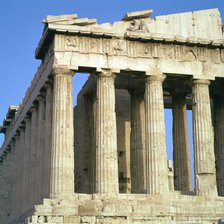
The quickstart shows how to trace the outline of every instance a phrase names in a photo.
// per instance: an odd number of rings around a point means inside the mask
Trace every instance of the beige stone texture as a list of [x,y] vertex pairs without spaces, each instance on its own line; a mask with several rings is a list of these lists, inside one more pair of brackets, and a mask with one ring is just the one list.
[[[112,23],[98,24],[96,19],[80,18],[76,15],[47,16],[44,22],[44,32],[36,50],[36,58],[41,59],[41,63],[19,106],[10,106],[0,130],[5,136],[0,153],[0,223],[8,224],[69,223],[98,224],[102,223],[121,224],[166,224],[208,224],[221,223],[224,214],[222,152],[223,119],[224,35],[220,14],[217,8],[199,11],[159,16],[151,19],[152,10],[147,10],[127,13],[123,20]],[[167,161],[165,136],[166,130],[164,122],[164,108],[173,109],[173,126],[174,156],[173,161]],[[192,110],[194,147],[195,187],[191,188],[188,129],[185,109]],[[90,73],[88,80],[79,94],[77,106],[73,107],[73,91],[72,80],[74,73]]]

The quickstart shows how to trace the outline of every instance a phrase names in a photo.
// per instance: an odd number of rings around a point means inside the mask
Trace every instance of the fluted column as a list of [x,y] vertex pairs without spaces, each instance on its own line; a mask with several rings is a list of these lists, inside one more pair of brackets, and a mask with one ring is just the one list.
[[213,130],[211,118],[210,98],[209,95],[209,86],[210,82],[207,80],[194,80],[193,83],[193,104],[192,108],[193,112],[193,122],[194,144],[194,149],[195,171],[195,190],[197,195],[217,195],[216,182],[215,164],[214,149],[214,145]]
[[131,192],[134,193],[145,193],[146,191],[146,163],[145,140],[145,116],[144,93],[144,89],[142,90],[136,89],[134,90],[130,90],[129,92],[131,96],[131,154],[130,152],[131,160]]
[[191,184],[190,161],[190,156],[189,139],[188,135],[187,114],[187,107],[186,105],[185,94],[173,93],[172,98],[172,102],[173,124],[173,151],[174,173],[174,188],[175,190],[186,191],[191,191],[192,186]]
[[52,145],[51,168],[51,182],[50,191],[51,197],[58,197],[67,195],[69,196],[74,193],[74,151],[73,147],[74,141],[73,118],[73,100],[72,81],[73,73],[71,70],[61,69],[55,69],[53,72],[54,77],[53,100],[52,135]]
[[119,193],[118,172],[117,144],[116,120],[115,107],[115,88],[114,83],[115,75],[109,70],[102,70],[97,76],[97,94],[96,127],[96,193],[100,193],[108,195],[111,194],[111,195]]
[[12,197],[13,199],[13,210],[12,208],[13,214],[16,214],[18,212],[19,206],[19,198],[18,191],[19,175],[19,165],[18,167],[19,160],[20,142],[20,133],[18,130],[15,136],[15,149],[14,158],[15,158],[14,162],[15,162],[13,167],[14,173],[13,179],[14,177],[13,189],[12,187],[13,193]]
[[145,98],[146,127],[146,187],[147,193],[153,194],[160,193],[166,193],[168,190],[168,177],[167,158],[165,138],[164,108],[163,97],[163,91],[162,84],[165,77],[157,70],[152,70],[150,76],[146,77]]
[[37,120],[38,112],[36,104],[32,106],[30,110],[31,114],[31,126],[30,141],[30,145],[29,164],[29,202],[29,206],[32,206],[35,202],[36,183],[36,175],[35,177],[36,169],[36,157],[37,139]]
[[45,102],[46,100],[45,113],[45,119],[44,128],[45,132],[44,137],[44,147],[42,163],[44,174],[42,177],[43,197],[49,197],[50,189],[50,185],[51,165],[51,153],[52,133],[52,107],[53,103],[52,88],[52,84],[49,80],[45,85],[46,89],[46,97]]
[[31,144],[30,146],[31,134],[31,120],[30,116],[27,116],[25,119],[25,142],[24,147],[25,153],[23,158],[24,166],[24,174],[23,185],[24,189],[23,191],[25,192],[24,197],[22,208],[25,210],[29,208],[29,197],[30,181],[29,183],[30,177],[30,152]]
[[36,180],[36,190],[35,194],[36,198],[35,199],[35,203],[40,203],[42,199],[42,194],[43,196],[42,189],[43,188],[42,181],[43,171],[45,172],[43,169],[42,161],[43,159],[44,141],[45,131],[44,127],[45,117],[45,100],[43,96],[41,95],[40,94],[37,98],[38,102],[38,108],[37,127],[37,141],[36,160],[36,168],[35,172]]
[[10,177],[9,182],[9,195],[8,202],[9,214],[13,213],[12,212],[12,196],[13,180],[14,182],[13,178],[14,172],[13,168],[15,159],[14,157],[15,147],[15,142],[13,138],[12,139],[10,142],[10,148],[11,146],[10,155],[10,162],[9,177]]
[[221,96],[216,96],[214,100],[214,117],[215,137],[215,149],[216,167],[216,175],[217,185],[218,195],[220,196],[224,196],[224,96],[223,96],[219,95]]
[[18,177],[17,192],[18,198],[17,211],[20,215],[20,213],[23,208],[22,208],[24,197],[25,193],[26,194],[28,193],[24,191],[23,187],[24,169],[24,165],[23,160],[25,148],[24,149],[25,135],[25,128],[24,123],[22,123],[19,129],[20,131],[20,144],[18,154],[18,164],[17,168],[18,172]]

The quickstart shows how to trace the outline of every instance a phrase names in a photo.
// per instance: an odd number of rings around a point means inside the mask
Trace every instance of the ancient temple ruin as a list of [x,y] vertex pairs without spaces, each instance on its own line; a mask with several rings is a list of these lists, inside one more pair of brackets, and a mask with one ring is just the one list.
[[[79,18],[75,15],[47,16],[44,20],[44,28],[42,37],[36,50],[36,58],[41,60],[41,64],[36,73],[20,105],[10,107],[0,130],[6,136],[0,152],[0,223],[25,223],[29,224],[46,223],[57,224],[99,223],[126,224],[161,223],[208,224],[221,223],[224,216],[224,60],[224,34],[220,14],[217,9],[206,10],[161,16],[152,18],[152,10],[127,13],[122,20],[114,23],[97,24],[97,19]],[[165,139],[164,108],[172,108],[173,120],[173,168],[171,161],[167,161],[167,153]],[[194,154],[194,185],[192,188],[192,178],[190,170],[189,145],[187,118],[187,109],[192,111]],[[77,97],[77,105],[73,107],[73,91],[72,78],[78,73],[88,73],[90,76]]]

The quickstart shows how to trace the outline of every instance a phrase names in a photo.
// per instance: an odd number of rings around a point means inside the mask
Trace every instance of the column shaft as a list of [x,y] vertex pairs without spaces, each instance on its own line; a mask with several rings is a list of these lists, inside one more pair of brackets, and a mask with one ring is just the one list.
[[217,183],[218,195],[220,196],[224,196],[224,137],[223,139],[224,133],[224,97],[222,96],[217,96],[214,101],[214,124],[215,130],[215,147],[216,167],[216,175]]
[[18,153],[18,168],[17,166],[18,172],[18,183],[17,192],[19,200],[18,201],[18,213],[20,214],[23,209],[23,202],[25,194],[27,194],[28,193],[24,191],[23,184],[23,180],[25,176],[24,175],[24,165],[23,161],[24,153],[25,149],[24,151],[25,134],[24,125],[20,127],[20,145]]
[[192,186],[191,185],[190,161],[190,153],[189,142],[187,122],[187,112],[185,96],[184,94],[173,94],[172,101],[173,124],[173,150],[174,172],[174,188],[175,190],[186,191],[191,191]]
[[29,183],[30,177],[30,149],[31,131],[31,121],[30,117],[26,117],[25,122],[26,122],[25,131],[25,142],[24,147],[25,153],[23,158],[24,166],[24,180],[23,178],[24,183],[23,183],[25,195],[24,196],[23,204],[22,206],[24,210],[27,210],[29,207],[29,197],[30,181]]
[[164,109],[162,83],[165,77],[160,74],[154,76],[150,76],[146,78],[145,100],[146,122],[146,181],[147,193],[155,194],[156,193],[164,193],[168,191],[168,176],[167,159],[165,137]]
[[43,96],[38,96],[38,105],[37,130],[37,141],[36,160],[36,174],[35,172],[36,180],[36,191],[35,193],[36,197],[35,199],[36,203],[40,203],[41,202],[43,197],[43,192],[42,194],[43,188],[42,181],[43,171],[45,172],[45,170],[43,170],[42,160],[43,160],[44,140],[45,131],[44,127],[45,115],[45,102]]
[[36,169],[36,161],[37,135],[37,119],[38,111],[36,105],[31,108],[31,114],[32,112],[31,119],[31,126],[30,141],[30,145],[29,164],[29,170],[30,168],[29,175],[29,206],[32,206],[35,202],[36,183],[36,175],[35,177]]
[[210,100],[209,93],[209,86],[210,82],[206,80],[195,80],[193,83],[193,126],[194,140],[194,144],[195,176],[195,190],[197,195],[217,195],[216,184],[215,164],[214,149],[213,129],[212,125],[211,116]]
[[73,103],[72,80],[73,74],[71,70],[55,69],[54,72],[54,78],[53,101],[52,136],[52,144],[51,167],[51,197],[56,197],[62,195],[72,195],[74,192],[74,152],[73,145],[74,140],[73,119]]
[[50,191],[50,185],[51,165],[51,155],[52,149],[51,151],[52,135],[52,111],[53,113],[52,107],[53,103],[52,88],[52,83],[50,82],[49,81],[46,85],[46,99],[45,118],[45,124],[44,128],[45,132],[44,137],[44,147],[42,164],[44,172],[44,174],[42,177],[43,197],[44,198],[49,197]]
[[118,173],[117,146],[116,118],[115,109],[115,90],[114,83],[115,75],[111,73],[108,69],[98,74],[97,81],[97,94],[96,129],[96,193],[109,194],[116,194],[119,192]]
[[145,193],[146,191],[146,162],[145,139],[145,114],[144,95],[144,91],[143,91],[133,90],[135,91],[130,91],[131,97],[131,155],[130,153],[131,159],[131,192],[134,193]]

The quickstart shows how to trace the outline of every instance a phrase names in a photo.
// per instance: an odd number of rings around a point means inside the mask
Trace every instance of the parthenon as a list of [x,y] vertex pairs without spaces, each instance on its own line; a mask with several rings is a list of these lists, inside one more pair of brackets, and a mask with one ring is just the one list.
[[[10,107],[0,129],[5,136],[0,152],[0,224],[35,224],[40,223],[59,224],[98,224],[102,223],[121,224],[209,224],[224,223],[224,30],[218,9],[206,10],[152,17],[153,11],[147,10],[127,13],[122,20],[112,23],[98,24],[96,19],[80,18],[75,14],[70,15],[48,16],[43,20],[44,28],[41,39],[35,53],[36,59],[40,59],[41,63],[20,105]],[[164,114],[166,108],[172,109],[173,127],[173,161],[168,161],[165,137],[166,133]],[[77,106],[73,106],[73,75],[90,74],[77,97]],[[191,174],[191,168],[187,110],[192,111],[192,124],[194,159],[194,175]]]

